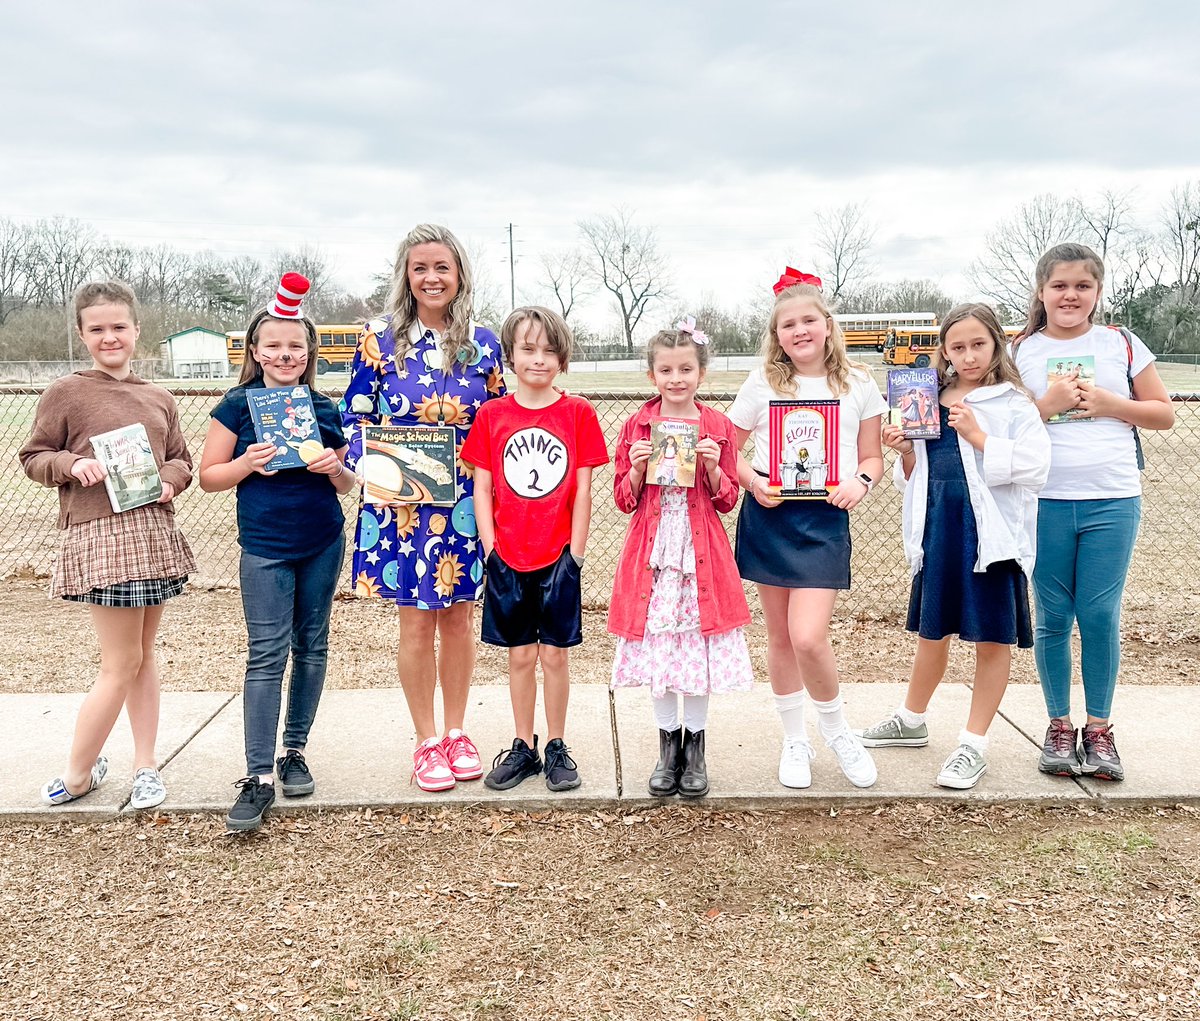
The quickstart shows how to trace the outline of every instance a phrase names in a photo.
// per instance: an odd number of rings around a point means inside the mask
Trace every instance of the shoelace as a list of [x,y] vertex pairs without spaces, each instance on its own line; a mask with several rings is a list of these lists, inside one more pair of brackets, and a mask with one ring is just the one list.
[[310,778],[311,774],[302,755],[294,752],[289,752],[285,757],[284,762],[281,768],[283,772],[299,772],[306,778]]
[[804,738],[786,738],[785,743],[789,752],[794,752],[798,749],[805,753],[810,761],[815,760],[816,755],[816,751],[808,741]]
[[548,775],[553,768],[562,768],[570,770],[577,770],[577,765],[569,753],[569,749],[565,745],[560,748],[550,749],[545,754],[545,769]]
[[1116,757],[1115,742],[1109,726],[1105,726],[1084,731],[1093,752],[1103,758],[1112,759]]
[[1054,754],[1061,757],[1070,757],[1074,755],[1076,750],[1074,729],[1064,724],[1053,724],[1049,736],[1049,741]]
[[452,737],[448,738],[444,746],[447,757],[452,763],[462,757],[477,758],[478,752],[464,732]]
[[248,776],[236,781],[233,785],[241,789],[237,799],[238,802],[253,802],[258,791],[261,785],[258,783],[257,778]]
[[829,741],[829,746],[839,757],[849,764],[854,764],[860,761],[864,754],[863,750],[848,732],[842,731]]
[[975,767],[974,758],[967,750],[960,748],[947,760],[943,767],[943,771],[958,773],[971,770]]

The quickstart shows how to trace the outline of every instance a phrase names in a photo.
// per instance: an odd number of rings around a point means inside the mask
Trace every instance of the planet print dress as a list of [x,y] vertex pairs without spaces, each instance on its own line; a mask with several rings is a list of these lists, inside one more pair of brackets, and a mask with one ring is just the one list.
[[417,322],[410,333],[411,344],[401,364],[395,364],[395,337],[389,316],[366,323],[353,359],[350,382],[340,406],[349,447],[345,464],[354,471],[362,454],[362,425],[452,425],[456,431],[456,501],[454,506],[404,505],[384,508],[364,503],[360,506],[352,564],[354,592],[361,597],[380,597],[421,609],[436,609],[479,598],[483,588],[483,565],[473,505],[473,467],[461,460],[461,447],[476,413],[485,401],[505,394],[499,339],[486,328],[472,324],[472,346],[450,374],[444,371],[440,335]]

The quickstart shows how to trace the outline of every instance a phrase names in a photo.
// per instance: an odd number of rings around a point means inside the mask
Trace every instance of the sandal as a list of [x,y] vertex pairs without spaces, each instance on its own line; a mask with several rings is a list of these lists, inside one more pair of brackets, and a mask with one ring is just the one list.
[[77,794],[70,793],[61,777],[57,778],[44,785],[41,790],[41,802],[48,806],[62,805],[83,797],[95,790],[104,782],[108,769],[107,759],[103,756],[99,756],[90,773],[90,785],[87,790]]

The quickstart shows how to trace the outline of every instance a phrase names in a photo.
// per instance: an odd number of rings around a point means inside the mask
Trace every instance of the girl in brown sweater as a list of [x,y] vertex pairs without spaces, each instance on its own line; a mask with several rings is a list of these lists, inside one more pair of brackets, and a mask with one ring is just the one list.
[[[155,753],[161,695],[153,645],[166,600],[180,593],[195,564],[190,548],[175,524],[173,498],[192,482],[192,462],[184,441],[174,400],[168,392],[130,372],[139,332],[136,297],[128,286],[115,280],[82,285],[74,297],[78,332],[93,360],[92,368],[58,379],[47,388],[37,406],[31,437],[18,453],[25,472],[33,481],[59,489],[59,528],[66,529],[52,575],[51,595],[88,604],[101,651],[101,671],[80,709],[66,772],[43,786],[40,798],[47,805],[65,804],[96,789],[105,778],[109,766],[101,751],[124,705],[134,739],[134,778],[130,805],[136,809],[160,805],[166,796]],[[137,423],[143,425],[162,482],[158,501],[114,513],[105,487],[106,468],[95,458],[91,437]]]

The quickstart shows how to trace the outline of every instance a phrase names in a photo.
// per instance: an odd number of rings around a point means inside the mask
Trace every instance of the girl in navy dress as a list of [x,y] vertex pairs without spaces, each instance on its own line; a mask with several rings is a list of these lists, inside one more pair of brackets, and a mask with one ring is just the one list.
[[972,789],[986,771],[987,733],[1008,683],[1012,644],[1031,649],[1033,641],[1027,589],[1036,549],[1037,496],[1049,472],[1050,443],[1040,416],[1006,351],[1004,332],[992,308],[982,304],[963,304],[950,311],[941,327],[937,361],[940,395],[940,436],[936,439],[908,439],[900,426],[883,426],[882,442],[898,453],[893,478],[903,493],[904,545],[913,573],[907,629],[920,635],[905,700],[889,717],[859,735],[867,747],[928,745],[926,709],[946,670],[952,635],[976,645],[976,661],[971,706],[966,726],[936,779],[939,786]]

